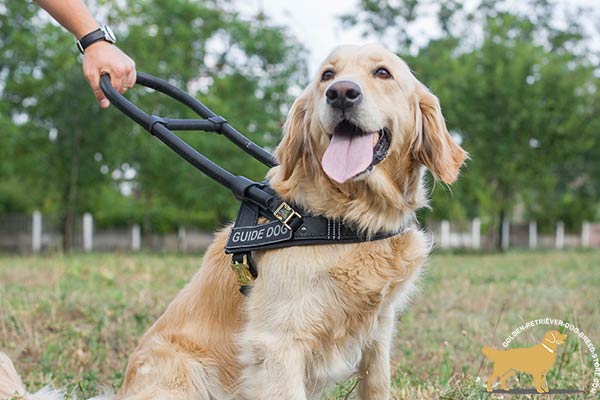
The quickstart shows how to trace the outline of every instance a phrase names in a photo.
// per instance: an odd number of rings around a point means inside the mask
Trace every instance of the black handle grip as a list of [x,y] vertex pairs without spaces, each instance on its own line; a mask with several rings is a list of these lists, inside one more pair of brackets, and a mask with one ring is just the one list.
[[[142,72],[137,73],[136,83],[156,90],[182,103],[207,120],[215,120],[220,119],[218,132],[222,134],[244,151],[267,166],[272,167],[278,165],[274,156],[253,142],[231,126],[227,121],[218,116],[211,110],[199,101],[189,94],[164,80]],[[157,121],[157,117],[149,115],[143,111],[118,92],[111,84],[109,75],[101,75],[100,85],[107,98],[121,111],[147,130],[151,129]],[[190,120],[188,125],[179,120],[179,126],[183,127],[188,126],[184,129],[193,129],[198,126],[199,130],[203,130],[198,120]],[[176,129],[177,124],[173,124],[173,129]],[[205,129],[209,131],[216,131],[213,129]]]
[[197,151],[172,132],[169,128],[169,122],[173,129],[195,129],[219,132],[245,151],[268,166],[278,165],[272,155],[251,141],[228,124],[223,118],[219,117],[199,101],[184,91],[163,80],[144,73],[138,72],[136,83],[156,90],[165,94],[186,105],[205,119],[201,120],[171,120],[148,114],[142,110],[118,92],[111,84],[109,75],[102,75],[100,81],[101,89],[114,106],[168,146],[179,155],[195,167],[214,180],[230,189],[238,199],[247,199],[263,206],[269,202],[273,196],[262,190],[260,184],[250,181],[244,177],[234,175],[216,164]]

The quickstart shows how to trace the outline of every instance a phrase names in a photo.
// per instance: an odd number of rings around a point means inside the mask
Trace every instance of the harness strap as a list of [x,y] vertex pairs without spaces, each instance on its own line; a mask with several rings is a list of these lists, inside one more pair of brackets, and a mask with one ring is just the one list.
[[[366,235],[356,228],[341,221],[311,214],[296,205],[290,205],[279,198],[275,191],[264,182],[259,184],[264,192],[272,196],[269,202],[270,207],[263,207],[259,204],[243,200],[231,231],[225,248],[225,252],[232,255],[232,268],[236,275],[242,293],[247,295],[250,289],[250,284],[258,275],[258,270],[251,257],[253,251],[274,249],[295,246],[326,244],[357,243],[384,239],[403,233],[406,229],[390,232],[380,232],[371,236]],[[261,217],[265,218],[269,222],[259,223]]]
[[[367,236],[339,220],[328,219],[320,216],[302,216],[302,223],[296,231],[289,229],[278,221],[273,221],[262,224],[243,225],[235,223],[232,229],[226,247],[226,253],[234,253],[246,251],[267,250],[293,246],[299,246],[325,244],[354,243],[380,240],[397,235],[403,231],[387,232],[381,232],[371,236]],[[245,210],[240,210],[241,214]]]

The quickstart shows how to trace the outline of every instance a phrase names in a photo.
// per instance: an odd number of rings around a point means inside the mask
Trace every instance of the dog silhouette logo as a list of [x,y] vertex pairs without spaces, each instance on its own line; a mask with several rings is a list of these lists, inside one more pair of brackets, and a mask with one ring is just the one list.
[[497,350],[487,346],[482,347],[482,352],[493,364],[493,371],[488,380],[486,390],[491,393],[493,385],[498,379],[501,387],[504,391],[511,391],[506,381],[518,372],[522,372],[531,375],[535,386],[535,390],[540,394],[549,392],[547,380],[547,375],[553,366],[557,358],[557,350],[565,341],[568,335],[562,334],[556,330],[549,330],[544,336],[541,342],[533,346],[525,348],[518,348],[506,350]]

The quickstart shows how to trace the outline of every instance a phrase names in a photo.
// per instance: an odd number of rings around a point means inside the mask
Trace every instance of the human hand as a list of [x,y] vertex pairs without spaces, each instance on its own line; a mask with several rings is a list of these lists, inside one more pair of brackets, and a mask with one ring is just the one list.
[[136,81],[136,75],[135,62],[117,47],[111,43],[100,41],[89,46],[85,51],[83,58],[83,72],[86,79],[90,85],[99,103],[102,108],[108,108],[110,104],[100,87],[100,76],[105,73],[110,75],[112,86],[121,93],[134,86]]

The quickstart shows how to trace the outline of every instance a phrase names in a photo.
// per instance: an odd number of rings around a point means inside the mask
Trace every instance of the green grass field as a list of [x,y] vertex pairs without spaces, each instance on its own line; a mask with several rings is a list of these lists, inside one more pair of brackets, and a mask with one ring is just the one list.
[[[393,393],[395,399],[485,399],[502,397],[485,393],[483,383],[492,369],[479,351],[484,344],[500,348],[504,338],[524,321],[548,317],[559,318],[575,324],[589,336],[600,352],[600,252],[551,252],[463,255],[439,254],[432,257],[421,285],[422,290],[407,313],[398,321],[393,354]],[[140,336],[160,314],[170,300],[199,266],[200,256],[92,254],[88,255],[33,257],[0,256],[0,349],[11,355],[29,388],[37,389],[49,383],[66,389],[69,395],[86,398],[99,393],[103,386],[120,387],[127,359]],[[593,373],[591,353],[571,334],[548,378],[550,388],[590,388]],[[539,341],[548,327],[536,327],[521,334],[511,346],[528,346]],[[354,398],[351,392],[354,382],[350,380],[340,385],[330,399]],[[513,387],[534,387],[527,375],[519,375],[510,382]],[[590,395],[550,396],[540,398],[581,399],[598,398]],[[538,396],[505,396],[504,398],[533,398]]]

